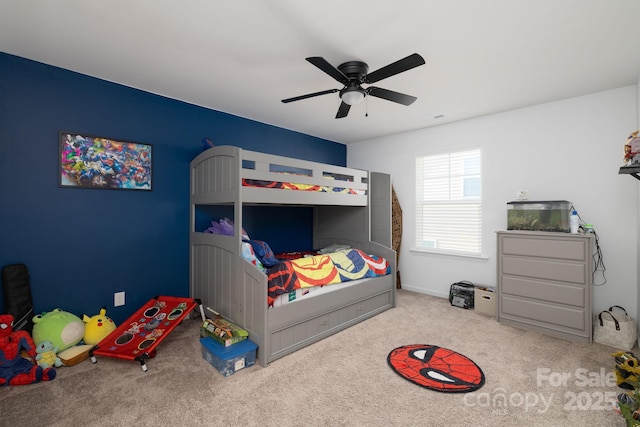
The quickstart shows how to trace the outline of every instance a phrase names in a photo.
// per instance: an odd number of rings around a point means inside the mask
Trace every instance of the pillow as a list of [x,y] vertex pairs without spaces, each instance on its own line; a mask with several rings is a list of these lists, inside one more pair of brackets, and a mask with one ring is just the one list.
[[243,240],[249,243],[252,247],[254,251],[256,257],[264,266],[268,268],[280,263],[276,258],[273,252],[267,243],[263,241],[257,240]]
[[333,244],[319,250],[318,252],[322,254],[326,254],[336,252],[342,250],[348,249],[352,248],[349,245]]
[[246,260],[254,265],[265,273],[266,269],[260,261],[256,258],[255,253],[251,245],[247,242],[243,242],[241,248],[242,257]]

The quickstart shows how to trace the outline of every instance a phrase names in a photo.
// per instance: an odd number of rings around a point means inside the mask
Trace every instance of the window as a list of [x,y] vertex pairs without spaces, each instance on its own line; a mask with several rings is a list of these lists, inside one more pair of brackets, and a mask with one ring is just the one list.
[[481,178],[481,149],[454,152],[416,158],[416,248],[435,252],[474,256],[482,256],[482,246],[481,219],[482,215]]

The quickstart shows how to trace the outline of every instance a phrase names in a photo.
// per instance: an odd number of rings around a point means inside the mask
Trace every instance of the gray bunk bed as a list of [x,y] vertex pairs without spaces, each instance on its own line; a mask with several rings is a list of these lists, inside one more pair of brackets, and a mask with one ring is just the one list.
[[[251,340],[258,345],[258,360],[262,366],[395,306],[396,272],[396,255],[391,243],[391,179],[389,175],[249,151],[230,146],[218,146],[205,150],[191,162],[190,295],[202,301],[205,310],[221,314],[249,331]],[[313,206],[313,246],[318,249],[334,244],[347,245],[389,260],[392,274],[349,282],[347,286],[331,285],[332,291],[277,307],[267,307],[267,275],[241,256],[243,213],[242,205],[264,205]],[[233,207],[234,235],[230,236],[206,233],[196,229],[196,216],[199,206],[228,205]],[[274,188],[260,188],[243,185],[244,180],[277,181],[293,181],[298,184],[353,189],[352,193],[302,191]]]

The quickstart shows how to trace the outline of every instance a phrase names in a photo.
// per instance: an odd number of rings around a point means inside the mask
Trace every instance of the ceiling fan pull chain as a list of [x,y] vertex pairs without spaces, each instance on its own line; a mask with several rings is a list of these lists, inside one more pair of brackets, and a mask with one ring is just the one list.
[[365,117],[368,117],[368,100],[365,96]]

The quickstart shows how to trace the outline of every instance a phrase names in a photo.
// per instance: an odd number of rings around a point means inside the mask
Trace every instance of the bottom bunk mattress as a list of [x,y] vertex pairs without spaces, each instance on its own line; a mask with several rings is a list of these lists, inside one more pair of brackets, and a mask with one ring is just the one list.
[[307,252],[303,257],[295,259],[291,254],[284,254],[278,258],[285,260],[276,262],[264,272],[268,278],[268,306],[273,307],[327,292],[335,285],[356,280],[387,275],[391,273],[390,263],[384,258],[367,254],[359,249],[345,248],[334,252],[322,253],[314,255]]
[[335,291],[335,290],[356,285],[360,283],[360,280],[354,280],[340,283],[339,286],[331,286],[327,285],[323,286],[317,286],[306,288],[299,288],[287,293],[279,295],[274,299],[269,308],[274,308],[279,307],[299,301],[306,300],[321,295]]
[[96,363],[95,355],[140,361],[143,371],[147,371],[145,360],[155,356],[155,349],[162,341],[199,303],[192,298],[164,296],[156,296],[141,307],[116,329],[97,344],[90,352],[92,362]]

